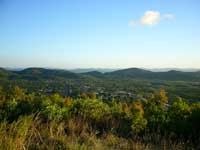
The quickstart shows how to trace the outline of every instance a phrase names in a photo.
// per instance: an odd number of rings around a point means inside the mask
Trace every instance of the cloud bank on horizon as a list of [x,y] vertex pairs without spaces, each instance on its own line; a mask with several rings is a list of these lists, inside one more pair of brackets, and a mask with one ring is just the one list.
[[169,13],[163,14],[161,16],[161,13],[159,11],[149,10],[147,11],[146,11],[142,17],[138,20],[131,20],[128,24],[129,27],[133,28],[138,25],[152,26],[157,24],[162,20],[170,20],[174,19],[174,15]]

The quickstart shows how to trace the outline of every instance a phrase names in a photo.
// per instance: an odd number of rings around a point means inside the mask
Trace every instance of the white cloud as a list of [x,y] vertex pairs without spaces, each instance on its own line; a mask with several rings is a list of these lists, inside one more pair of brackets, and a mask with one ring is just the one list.
[[143,25],[152,25],[157,24],[160,20],[161,16],[160,18],[160,13],[157,11],[146,11],[144,15],[143,17],[142,15],[142,17],[139,21],[140,24]]
[[138,25],[142,25],[151,26],[158,24],[161,20],[170,20],[174,19],[174,15],[168,13],[166,14],[161,15],[159,11],[148,10],[150,11],[146,11],[142,17],[138,20],[131,20],[128,24],[128,26],[132,28]]

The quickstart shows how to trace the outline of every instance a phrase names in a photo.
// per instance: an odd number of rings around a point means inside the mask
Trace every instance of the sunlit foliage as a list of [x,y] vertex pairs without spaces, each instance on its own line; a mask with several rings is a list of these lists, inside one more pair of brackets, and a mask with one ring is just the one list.
[[[70,97],[63,97],[58,94],[54,94],[49,96],[38,94],[29,94],[18,87],[14,87],[12,92],[5,93],[3,88],[0,88],[0,148],[3,149],[87,149],[90,147],[102,149],[110,147],[116,149],[123,145],[127,148],[132,147],[134,142],[144,143],[144,145],[164,144],[161,142],[166,142],[170,146],[178,144],[180,147],[189,145],[199,146],[200,134],[200,102],[190,104],[179,97],[178,97],[171,103],[168,102],[168,98],[166,92],[162,89],[156,93],[152,93],[148,98],[131,102],[121,102],[114,99],[111,101],[105,101],[96,98],[95,94],[82,94],[77,100]],[[180,146],[179,143],[184,144]],[[165,141],[167,139],[170,141]]]

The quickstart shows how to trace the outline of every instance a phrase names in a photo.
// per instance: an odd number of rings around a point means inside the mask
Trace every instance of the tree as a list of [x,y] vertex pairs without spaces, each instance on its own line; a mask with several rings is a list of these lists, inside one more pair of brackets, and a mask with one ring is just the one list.
[[58,94],[54,94],[50,96],[50,99],[53,105],[54,104],[61,106],[61,107],[64,106],[64,99]]
[[5,102],[6,97],[5,96],[4,91],[3,93],[3,89],[0,85],[0,109],[3,109],[3,106]]
[[189,123],[191,124],[191,131],[192,129],[191,133],[194,137],[194,140],[197,140],[199,138],[200,132],[200,102],[199,102],[192,104],[191,109],[191,115],[189,119]]
[[181,99],[183,98],[177,97],[169,107],[168,111],[169,117],[169,125],[170,129],[180,135],[188,135],[190,131],[190,127],[191,128],[189,123],[188,120],[191,114],[191,110],[190,105]]
[[71,106],[73,101],[73,99],[72,98],[68,96],[65,100],[64,102],[64,106]]
[[144,111],[142,103],[139,101],[137,101],[133,103],[133,108],[132,106],[131,111],[133,114],[132,124],[131,127],[133,131],[133,133],[137,134],[144,130],[145,129],[147,124],[147,120],[145,119],[143,115],[144,115]]
[[12,98],[16,99],[17,101],[22,100],[24,100],[26,95],[25,94],[24,90],[17,86],[15,86],[12,92]]
[[161,89],[160,91],[153,94],[145,101],[143,101],[144,105],[144,116],[147,120],[148,124],[147,125],[150,130],[154,132],[155,131],[161,131],[165,130],[166,126],[167,116],[167,108],[168,98],[164,89]]

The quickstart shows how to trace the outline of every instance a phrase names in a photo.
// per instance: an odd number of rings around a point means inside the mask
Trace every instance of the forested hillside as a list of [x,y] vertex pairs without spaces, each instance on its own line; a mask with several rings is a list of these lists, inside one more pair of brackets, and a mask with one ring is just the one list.
[[145,98],[148,94],[156,91],[160,89],[160,88],[164,88],[169,95],[170,100],[178,96],[186,100],[191,102],[200,100],[200,72],[182,72],[178,71],[158,72],[154,72],[140,69],[136,68],[125,69],[107,73],[102,73],[95,71],[84,73],[73,73],[69,71],[63,70],[48,69],[38,68],[29,68],[21,71],[9,71],[4,69],[0,69],[0,85],[8,89],[13,86],[18,86],[24,88],[29,93],[33,92],[47,95],[55,93],[58,93],[63,96],[68,96],[76,98],[83,93],[95,93],[97,97],[105,100],[110,100],[113,98],[124,101],[133,101],[139,98]]
[[114,71],[112,72],[102,73],[97,71],[93,71],[84,73],[75,73],[68,71],[65,70],[37,68],[31,68],[25,69],[21,71],[9,71],[2,68],[0,70],[0,76],[6,78],[13,79],[17,78],[34,80],[35,79],[51,79],[62,78],[77,79],[83,77],[85,76],[83,75],[87,75],[95,77],[110,78],[121,78],[142,79],[146,80],[150,79],[159,80],[180,81],[200,81],[200,73],[199,71],[195,72],[185,72],[177,71],[173,70],[165,72],[154,72],[137,68],[132,68],[121,70]]

